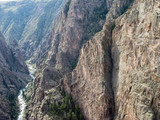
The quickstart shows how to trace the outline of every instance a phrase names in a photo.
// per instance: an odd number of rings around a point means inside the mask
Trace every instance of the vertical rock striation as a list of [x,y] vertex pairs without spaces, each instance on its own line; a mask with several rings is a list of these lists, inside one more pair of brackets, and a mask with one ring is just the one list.
[[[110,9],[112,2],[112,0],[107,0],[107,2],[104,0],[100,1],[96,0],[97,1],[89,0],[91,1],[83,0],[79,0],[71,1],[73,0],[68,0],[65,5],[60,16],[57,21],[57,22],[54,27],[51,40],[51,46],[49,52],[45,53],[45,51],[43,57],[42,55],[42,60],[39,60],[38,65],[42,65],[41,62],[42,61],[49,64],[59,70],[63,72],[67,72],[74,68],[77,62],[77,59],[79,55],[79,52],[83,43],[84,43],[88,40],[97,32],[101,30],[103,25],[105,21],[105,16],[109,9]],[[46,60],[43,59],[46,58]]]
[[112,64],[110,50],[110,44],[105,41],[105,34],[102,32],[98,32],[100,33],[97,33],[95,37],[94,37],[82,47],[81,52],[77,66],[72,73],[68,74],[64,77],[64,87],[68,93],[69,93],[73,96],[74,100],[78,103],[84,115],[87,120],[106,120],[113,119],[114,115],[114,95],[113,95],[111,79],[112,75]]
[[[42,109],[46,100],[45,101],[46,96],[45,93],[49,90],[56,86],[58,86],[63,75],[73,70],[76,66],[79,54],[82,44],[83,44],[87,41],[97,32],[101,30],[105,22],[105,16],[106,14],[109,10],[111,6],[112,2],[112,0],[106,0],[108,1],[102,0],[103,1],[95,0],[89,0],[91,1],[83,0],[68,0],[65,5],[60,16],[57,21],[55,25],[50,39],[50,43],[47,45],[50,45],[50,50],[43,50],[47,52],[43,52],[39,58],[37,65],[38,65],[39,69],[36,78],[34,86],[35,89],[33,93],[31,102],[28,107],[28,111],[27,118],[30,119],[43,119],[45,112],[43,115]],[[35,105],[33,107],[33,109],[31,105]]]
[[118,2],[113,2],[112,6],[106,17],[106,21],[102,31],[98,33],[82,47],[80,54],[79,60],[77,65],[73,72],[66,75],[63,79],[63,85],[68,93],[70,93],[79,105],[84,115],[87,120],[110,120],[114,119],[115,113],[114,88],[113,90],[112,87],[112,78],[113,66],[114,64],[112,58],[112,51],[111,53],[112,45],[112,30],[114,29],[115,25],[115,19],[119,16],[125,11],[124,8],[126,8],[130,5],[132,1],[123,0]]
[[[35,90],[33,92],[32,98],[28,105],[27,118],[30,119],[51,119],[46,114],[43,108],[48,109],[46,105],[48,98],[48,92],[51,92],[53,96],[51,101],[57,101],[61,99],[60,93],[56,92],[55,87],[64,88],[74,99],[79,106],[86,120],[149,120],[160,119],[160,110],[159,106],[160,102],[160,71],[160,57],[160,35],[159,17],[160,9],[160,1],[156,0],[118,0],[112,1],[108,0],[104,1],[94,0],[95,1],[77,0],[69,0],[66,4],[53,30],[50,40],[50,50],[44,53],[37,64],[39,68],[36,75],[36,79],[34,85]],[[106,21],[99,16],[104,15],[99,12],[95,22],[96,11],[105,10]]]
[[112,40],[112,55],[114,64],[113,71],[113,87],[115,96],[116,110],[116,118],[117,120],[121,119],[126,120],[147,120],[160,119],[160,110],[159,106],[160,98],[159,100],[160,94],[160,76],[159,72],[160,54],[160,20],[158,16],[160,9],[160,1],[154,0],[136,0],[133,5],[126,13],[116,20],[116,26],[113,31]]
[[[64,79],[64,85],[66,90],[71,93],[74,98],[79,104],[86,118],[86,119],[93,120],[113,119],[111,116],[114,115],[114,119],[118,120],[146,120],[160,119],[159,102],[159,89],[160,85],[159,68],[159,52],[160,48],[159,31],[159,19],[158,14],[160,10],[159,7],[159,1],[146,1],[140,0],[142,1],[134,1],[134,4],[130,7],[128,11],[116,20],[115,28],[112,31],[111,24],[112,22],[114,26],[114,21],[113,16],[119,15],[113,13],[120,13],[115,11],[118,9],[114,9],[114,6],[119,6],[124,7],[119,4],[114,4],[107,16],[106,22],[102,31],[98,33],[87,43],[83,46],[81,52],[78,63],[76,69],[72,73],[65,76]],[[121,1],[122,3],[125,1]]]

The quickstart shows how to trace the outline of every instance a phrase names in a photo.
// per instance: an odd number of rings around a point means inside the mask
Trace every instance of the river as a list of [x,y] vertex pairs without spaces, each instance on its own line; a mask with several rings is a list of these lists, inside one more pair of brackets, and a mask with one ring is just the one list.
[[[17,120],[24,120],[24,115],[26,106],[26,102],[24,98],[23,97],[23,92],[29,87],[27,86],[31,83],[28,83],[25,88],[21,89],[19,95],[18,96],[18,100],[20,112],[18,116]],[[27,64],[30,74],[30,75],[34,81],[34,78],[35,80],[34,73],[36,70],[37,69],[33,68],[33,66],[29,64]]]

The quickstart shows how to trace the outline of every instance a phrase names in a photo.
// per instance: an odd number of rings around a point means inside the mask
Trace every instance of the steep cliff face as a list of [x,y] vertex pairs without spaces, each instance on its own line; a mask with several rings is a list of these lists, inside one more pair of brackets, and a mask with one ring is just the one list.
[[26,84],[30,79],[29,75],[26,74],[28,74],[28,70],[26,64],[23,62],[18,62],[22,59],[15,56],[15,55],[12,50],[8,47],[2,34],[0,33],[0,69],[0,119],[3,120],[8,120],[12,117],[11,106],[9,99],[8,99],[11,95],[16,96],[19,90],[26,85]]
[[71,73],[67,74],[64,78],[64,86],[67,92],[71,94],[74,99],[79,105],[86,119],[91,120],[106,120],[113,119],[114,115],[114,96],[113,96],[111,80],[112,74],[111,76],[112,71],[112,67],[111,56],[110,58],[111,54],[105,51],[109,51],[110,47],[109,43],[105,42],[105,34],[101,33],[97,33],[95,37],[93,38],[83,46],[80,54],[79,61],[75,70]]
[[[159,9],[160,1],[154,0],[138,0],[100,1],[72,0],[67,2],[57,23],[54,28],[48,44],[49,52],[45,49],[37,64],[39,68],[36,75],[36,79],[34,83],[34,89],[32,97],[27,108],[27,119],[44,119],[49,120],[51,119],[44,110],[49,110],[47,105],[49,100],[51,102],[56,101],[61,102],[62,97],[60,93],[56,88],[64,88],[73,98],[80,108],[86,120],[147,120],[160,119],[160,108],[159,110],[160,96],[159,90],[160,88],[159,62],[160,40],[159,20],[160,7]],[[99,13],[96,21],[90,21],[90,18],[94,18],[96,11],[105,11],[103,14]],[[106,14],[106,21],[99,16]],[[64,119],[63,115],[58,119]],[[49,92],[52,97],[49,97]]]
[[[52,28],[60,10],[65,0],[41,0],[37,1],[33,0],[21,0],[23,1],[4,3],[0,6],[0,17],[1,15],[0,22],[0,28],[5,37],[7,42],[11,47],[13,46],[15,41],[18,43],[24,55],[25,59],[28,59],[34,56],[36,56],[37,52],[38,51],[36,51],[40,43],[43,38]],[[45,47],[44,44],[43,47]]]
[[[160,1],[149,0],[145,1],[141,0],[136,0],[132,6],[128,11],[116,20],[115,28],[112,30],[111,24],[114,25],[114,20],[110,15],[118,16],[113,12],[117,13],[113,6],[110,12],[107,16],[106,22],[102,31],[96,34],[95,37],[83,46],[80,55],[78,64],[76,68],[72,73],[65,76],[64,79],[64,85],[66,90],[71,93],[74,98],[79,104],[86,118],[90,120],[106,120],[113,119],[112,114],[115,120],[147,120],[160,119],[159,98],[160,93],[159,92],[160,83],[159,70],[159,56],[160,46],[159,13],[160,9],[159,7]],[[123,4],[119,5],[113,4],[121,9]],[[125,1],[121,1],[122,3]]]
[[[51,46],[49,52],[44,54],[42,58],[43,62],[45,57],[49,61],[44,61],[59,70],[63,71],[64,72],[69,71],[74,68],[74,67],[77,62],[77,58],[79,54],[79,51],[83,43],[84,43],[88,40],[97,32],[101,30],[103,25],[105,21],[105,16],[111,6],[112,0],[108,0],[107,2],[104,0],[100,1],[96,1],[78,0],[74,1],[68,0],[64,7],[62,12],[54,27],[51,40]],[[40,59],[38,64],[38,65],[42,63]]]
[[159,70],[160,72],[159,66],[160,58],[159,60],[160,54],[160,21],[159,17],[160,7],[160,1],[156,0],[136,0],[131,8],[122,16],[116,20],[116,26],[113,31],[112,40],[113,41],[112,48],[112,55],[114,64],[113,71],[113,78],[112,78],[115,97],[116,109],[116,120],[122,119],[129,120],[147,120],[160,119],[160,110],[159,105],[160,101],[159,96],[160,98],[160,77]]
[[46,101],[46,92],[54,87],[59,85],[60,81],[64,74],[71,71],[75,68],[79,54],[82,44],[83,44],[88,40],[97,32],[101,30],[105,22],[105,16],[106,14],[109,10],[111,6],[112,2],[111,0],[104,1],[94,0],[86,1],[88,0],[68,0],[64,7],[60,16],[57,21],[57,22],[54,27],[52,34],[50,38],[50,43],[48,43],[50,50],[48,51],[46,50],[42,53],[38,63],[37,64],[39,68],[34,85],[35,90],[34,90],[31,103],[29,103],[35,106],[29,106],[28,109],[28,119],[43,119],[43,108],[44,104]]
[[80,54],[79,60],[77,65],[73,72],[66,75],[63,79],[63,87],[64,85],[66,91],[71,94],[74,99],[79,105],[84,115],[87,120],[110,120],[114,119],[115,115],[115,108],[114,93],[112,87],[112,75],[113,63],[111,50],[112,44],[112,31],[115,27],[114,23],[116,18],[122,14],[125,10],[124,8],[126,8],[133,2],[131,1],[126,0],[122,0],[118,2],[113,2],[112,6],[110,10],[107,15],[105,24],[103,30],[98,33],[82,47]]

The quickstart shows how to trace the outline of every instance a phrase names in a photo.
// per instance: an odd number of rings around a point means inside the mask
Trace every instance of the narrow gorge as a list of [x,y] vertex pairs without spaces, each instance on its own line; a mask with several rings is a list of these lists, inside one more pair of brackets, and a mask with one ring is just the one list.
[[21,120],[25,119],[25,112],[27,104],[26,101],[25,97],[24,96],[26,91],[27,93],[27,89],[31,89],[29,88],[34,81],[35,77],[34,78],[34,74],[36,70],[33,66],[34,65],[28,64],[27,65],[29,69],[29,72],[31,73],[29,73],[32,79],[26,86],[24,86],[26,87],[21,89],[19,94],[18,97],[19,111],[20,109],[19,114],[17,120]]
[[22,0],[3,3],[0,2],[0,34],[0,101],[0,120],[160,120],[160,0],[36,0]]
[[22,56],[15,53],[15,52],[11,50],[9,46],[6,44],[5,39],[1,33],[0,34],[0,120],[5,120],[16,119],[18,115],[17,110],[18,112],[18,108],[16,100],[16,96],[18,95],[18,91],[26,86],[30,79],[30,76],[27,74],[29,73],[26,65],[22,58],[20,56]]

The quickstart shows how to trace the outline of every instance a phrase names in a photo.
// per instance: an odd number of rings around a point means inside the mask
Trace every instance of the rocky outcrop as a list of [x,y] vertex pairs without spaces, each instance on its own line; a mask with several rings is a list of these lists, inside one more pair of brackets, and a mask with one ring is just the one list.
[[[113,115],[115,120],[147,120],[160,119],[159,98],[160,93],[159,92],[160,83],[159,82],[160,78],[159,75],[159,52],[160,48],[159,35],[159,19],[158,14],[160,10],[159,7],[159,1],[150,1],[136,0],[132,6],[128,11],[116,20],[115,28],[112,30],[110,25],[112,22],[114,26],[114,20],[110,16],[110,12],[107,16],[106,24],[101,32],[96,34],[95,37],[82,47],[81,53],[80,55],[78,64],[76,68],[72,73],[67,75],[64,78],[64,82],[65,88],[75,99],[81,107],[83,112],[87,119],[92,120],[114,119],[110,117]],[[116,16],[113,11],[112,10],[112,15]]]
[[2,34],[0,33],[0,69],[0,120],[10,120],[11,111],[10,110],[9,102],[10,102],[7,98],[11,95],[12,95],[16,96],[19,90],[25,86],[30,79],[29,74],[28,76],[28,71],[27,67],[25,63],[21,61],[22,62],[18,62],[23,58],[18,58],[18,56],[15,56],[14,52],[10,49],[6,43],[4,38]]
[[[78,56],[79,56],[79,51],[83,43],[84,43],[88,40],[97,32],[101,30],[103,25],[105,21],[105,16],[111,6],[112,2],[112,0],[102,1],[96,1],[78,0],[74,1],[68,0],[68,1],[65,5],[61,14],[57,21],[57,22],[54,27],[51,40],[51,46],[49,52],[44,52],[44,53],[41,58],[43,59],[38,61],[38,66],[42,67],[41,65],[49,62],[49,66],[52,66],[62,72],[67,72],[73,69],[76,65]],[[41,62],[45,62],[46,63],[41,63]]]
[[[159,60],[160,43],[159,16],[160,10],[159,6],[160,2],[156,0],[120,0],[111,1],[109,0],[104,2],[100,1],[72,0],[67,2],[57,23],[50,38],[50,51],[46,50],[37,64],[40,69],[37,71],[32,98],[27,108],[27,119],[51,119],[45,112],[43,108],[48,109],[46,105],[48,98],[47,94],[50,90],[52,94],[52,101],[61,99],[60,93],[55,92],[56,87],[64,88],[74,99],[79,106],[86,120],[149,120],[160,119],[159,99],[160,95],[159,90],[160,89]],[[100,17],[95,21],[90,21],[90,18],[95,17],[95,11],[100,11],[100,9],[108,11],[104,13],[106,14],[106,21]],[[99,26],[92,27],[95,23]],[[106,2],[105,7],[102,7]],[[90,32],[91,27],[93,31]],[[99,12],[98,15],[102,15]],[[98,32],[101,28],[102,30]]]
[[156,120],[160,119],[159,97],[160,95],[159,89],[160,89],[159,59],[160,53],[159,54],[160,48],[160,20],[158,16],[160,9],[160,1],[154,0],[145,0],[147,1],[140,0],[136,0],[131,8],[122,16],[116,20],[116,26],[113,31],[112,40],[113,41],[112,46],[112,56],[114,64],[113,71],[113,77],[112,79],[115,98],[116,108],[116,120],[122,119],[127,120],[151,120],[156,119]]
[[10,120],[11,119],[9,114],[10,110],[9,107],[10,109],[10,107],[7,101],[6,102],[6,98],[5,100],[4,97],[0,95],[0,120]]
[[113,63],[111,50],[112,48],[112,30],[114,29],[115,25],[114,26],[115,19],[119,16],[124,12],[124,8],[128,7],[131,3],[131,1],[123,0],[118,2],[113,2],[112,6],[106,17],[106,22],[104,26],[103,30],[98,33],[82,47],[80,54],[79,60],[77,65],[73,72],[66,75],[63,79],[63,85],[66,91],[72,95],[72,96],[79,105],[84,115],[87,120],[110,120],[114,119],[115,115],[115,108],[114,93],[112,87],[112,77]]
[[71,74],[67,74],[64,78],[64,86],[67,92],[71,94],[76,102],[78,103],[86,119],[91,120],[106,120],[113,119],[114,115],[114,98],[112,88],[111,78],[112,76],[112,66],[111,57],[110,53],[105,51],[109,51],[110,47],[108,43],[104,41],[105,39],[105,34],[101,33],[97,33],[95,37],[93,38],[83,46],[80,54],[79,61],[76,68]]
[[32,107],[28,105],[28,119],[43,119],[44,114],[42,113],[42,109],[43,105],[42,102],[45,97],[45,92],[54,87],[59,85],[60,81],[64,74],[69,72],[73,70],[75,67],[77,63],[77,61],[82,44],[83,44],[88,40],[97,32],[101,30],[105,22],[105,16],[109,9],[110,9],[112,2],[111,0],[104,1],[94,0],[95,1],[80,0],[72,1],[68,0],[63,9],[62,12],[55,25],[50,38],[50,43],[47,45],[50,45],[49,50],[44,50],[44,51],[39,58],[38,62],[37,64],[39,69],[38,69],[35,82],[34,85],[35,90],[34,90],[32,98],[30,105],[34,105]]

